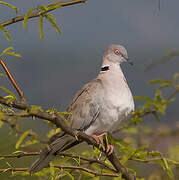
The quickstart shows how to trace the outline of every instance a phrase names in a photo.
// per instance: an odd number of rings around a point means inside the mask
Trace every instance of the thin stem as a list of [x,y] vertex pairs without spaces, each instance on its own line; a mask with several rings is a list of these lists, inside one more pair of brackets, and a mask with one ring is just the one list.
[[0,58],[0,62],[9,79],[16,90],[20,97],[20,99],[24,101],[25,99],[23,93],[19,87],[13,76],[6,65],[1,57]]
[[[96,176],[104,176],[113,177],[117,177],[120,175],[118,174],[102,173],[83,167],[79,166],[54,166],[55,168],[62,169],[66,169],[79,170],[87,172]],[[0,168],[0,173],[6,172],[9,171],[13,172],[16,171],[28,171],[29,168],[2,168],[1,170]]]
[[[73,0],[65,2],[61,2],[61,0],[60,0],[58,4],[58,5],[63,7],[68,6],[74,5],[75,4],[84,3],[88,0]],[[21,21],[23,21],[25,16],[18,16],[16,17],[11,19],[7,21],[0,23],[1,25],[5,27],[5,26]],[[53,8],[45,12],[40,11],[33,13],[27,18],[31,19],[30,18],[40,17],[38,16],[43,15],[47,13],[56,9],[57,8]]]

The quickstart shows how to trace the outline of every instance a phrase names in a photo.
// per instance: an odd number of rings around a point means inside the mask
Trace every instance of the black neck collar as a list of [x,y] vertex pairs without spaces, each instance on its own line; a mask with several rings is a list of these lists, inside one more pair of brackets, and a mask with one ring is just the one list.
[[101,71],[108,71],[109,70],[109,66],[103,66],[105,67],[101,67]]

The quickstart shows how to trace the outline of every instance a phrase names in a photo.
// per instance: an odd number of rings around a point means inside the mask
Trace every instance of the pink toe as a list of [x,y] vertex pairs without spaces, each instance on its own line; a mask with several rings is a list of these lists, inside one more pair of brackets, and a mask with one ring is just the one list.
[[107,151],[108,155],[111,155],[112,154],[114,150],[114,146],[112,145],[108,145]]

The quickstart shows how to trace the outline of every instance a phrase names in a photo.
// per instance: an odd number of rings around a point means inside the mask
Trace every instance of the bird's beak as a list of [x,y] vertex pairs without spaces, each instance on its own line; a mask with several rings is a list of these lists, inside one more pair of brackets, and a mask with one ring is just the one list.
[[125,57],[122,53],[122,57],[131,65],[133,65],[133,63],[126,55]]
[[133,63],[129,58],[125,58],[127,62],[131,65],[133,65]]

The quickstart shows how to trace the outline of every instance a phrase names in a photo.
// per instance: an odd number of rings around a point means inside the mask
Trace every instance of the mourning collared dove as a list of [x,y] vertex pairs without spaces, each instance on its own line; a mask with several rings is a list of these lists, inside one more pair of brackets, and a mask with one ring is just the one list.
[[[114,131],[120,128],[121,121],[128,119],[130,114],[134,109],[134,103],[132,94],[129,88],[120,66],[120,63],[127,61],[129,61],[126,49],[120,45],[110,45],[105,52],[103,58],[103,62],[101,68],[101,70],[96,78],[92,80],[83,87],[75,96],[66,110],[72,114],[67,117],[73,130],[82,131],[88,135],[92,135],[96,139],[105,133]],[[60,152],[65,150],[79,142],[69,135],[64,132],[61,132],[56,134],[51,138],[48,146],[40,153],[40,157],[34,162],[29,170],[31,172],[36,172],[48,166],[49,162]]]

